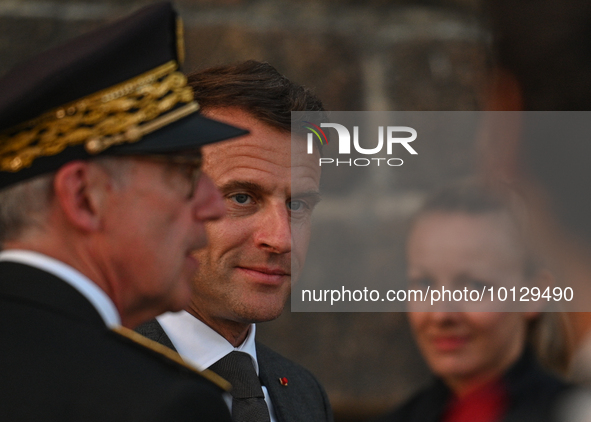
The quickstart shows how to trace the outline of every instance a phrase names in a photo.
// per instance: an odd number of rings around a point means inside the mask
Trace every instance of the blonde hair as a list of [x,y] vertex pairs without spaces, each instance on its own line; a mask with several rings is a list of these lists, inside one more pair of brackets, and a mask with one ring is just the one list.
[[572,328],[565,312],[541,312],[539,317],[531,321],[528,326],[527,333],[527,340],[529,345],[533,350],[542,366],[554,373],[564,376],[567,374],[570,358],[574,349],[574,342]]

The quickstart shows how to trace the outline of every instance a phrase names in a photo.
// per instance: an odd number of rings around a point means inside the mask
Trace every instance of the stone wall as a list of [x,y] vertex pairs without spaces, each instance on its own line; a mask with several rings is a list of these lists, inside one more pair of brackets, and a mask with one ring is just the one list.
[[[479,0],[308,0],[296,1],[274,0],[177,0],[177,6],[185,22],[187,54],[186,70],[245,59],[267,60],[290,78],[315,89],[329,110],[474,110],[482,107],[482,86],[486,77],[487,34],[478,20]],[[412,341],[404,315],[395,313],[321,314],[291,313],[287,310],[279,320],[259,326],[261,340],[311,369],[326,386],[339,421],[354,421],[385,410],[402,400],[426,380],[427,372]],[[34,1],[30,0],[3,0],[0,4],[0,74],[27,57],[134,9],[150,1],[110,0],[80,1],[72,0]],[[403,277],[403,238],[408,219],[434,182],[441,183],[474,172],[474,145],[443,145],[437,159],[403,171],[390,185],[398,199],[388,236],[395,241],[393,255],[400,270],[398,276]],[[371,180],[357,180],[351,190],[345,192],[328,177],[324,180],[324,203],[330,205],[371,186]],[[320,215],[318,225],[335,223]],[[346,237],[340,247],[346,249]]]

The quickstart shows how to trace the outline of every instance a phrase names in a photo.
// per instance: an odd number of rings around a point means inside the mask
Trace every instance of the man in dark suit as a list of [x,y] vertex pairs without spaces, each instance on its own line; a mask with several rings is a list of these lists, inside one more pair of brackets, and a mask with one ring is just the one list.
[[249,130],[250,134],[232,143],[224,143],[204,148],[204,167],[224,196],[227,210],[226,217],[206,225],[209,242],[208,246],[196,254],[200,263],[190,306],[183,312],[176,314],[168,313],[139,328],[139,332],[176,350],[187,361],[218,372],[235,384],[237,379],[251,377],[250,388],[258,392],[249,399],[260,404],[260,410],[252,410],[257,416],[242,414],[241,392],[232,391],[233,397],[228,403],[235,421],[307,422],[332,420],[330,406],[323,388],[308,371],[255,341],[255,323],[275,319],[281,314],[290,290],[291,283],[297,279],[304,263],[310,232],[311,213],[319,198],[320,169],[318,165],[319,151],[316,147],[313,154],[296,154],[298,150],[306,151],[305,139],[291,140],[291,111],[323,111],[322,103],[308,90],[291,82],[266,63],[249,61],[232,66],[222,66],[201,71],[187,76],[205,115]]
[[0,385],[1,419],[8,421],[231,421],[221,393],[229,384],[214,374],[200,373],[183,363],[178,355],[128,329],[167,310],[179,310],[187,306],[196,260],[190,255],[205,244],[204,222],[222,217],[224,210],[221,196],[207,176],[200,174],[200,147],[205,144],[240,135],[245,131],[200,116],[185,77],[177,70],[182,57],[181,23],[169,3],[157,3],[30,60],[0,79],[0,319],[0,337],[4,340],[0,357]]

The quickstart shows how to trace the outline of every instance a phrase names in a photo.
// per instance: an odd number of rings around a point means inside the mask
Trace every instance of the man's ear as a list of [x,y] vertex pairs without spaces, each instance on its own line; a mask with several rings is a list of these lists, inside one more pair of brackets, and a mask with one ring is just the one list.
[[64,165],[58,170],[54,179],[54,190],[56,200],[64,214],[65,218],[74,226],[83,231],[95,231],[101,226],[101,211],[104,198],[106,179],[104,172],[96,165],[90,162],[82,161],[73,161]]

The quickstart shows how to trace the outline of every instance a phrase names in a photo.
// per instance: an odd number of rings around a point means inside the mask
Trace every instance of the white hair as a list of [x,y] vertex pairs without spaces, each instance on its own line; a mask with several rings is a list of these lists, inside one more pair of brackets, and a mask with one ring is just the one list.
[[[54,196],[53,184],[55,172],[36,177],[7,188],[0,190],[0,246],[7,241],[18,239],[28,229],[42,227],[47,216],[47,212],[50,206]],[[124,176],[129,171],[131,160],[117,157],[100,157],[91,161],[100,165],[118,186],[122,187],[128,179]]]
[[22,182],[10,187],[0,190],[0,244],[18,238],[23,232],[27,228],[41,225],[43,221],[50,204],[53,197],[53,187],[54,173],[50,173]]

